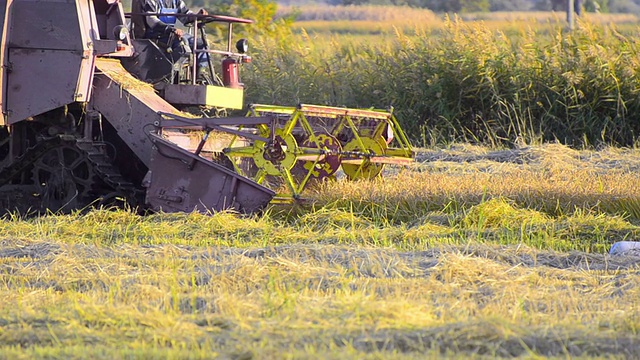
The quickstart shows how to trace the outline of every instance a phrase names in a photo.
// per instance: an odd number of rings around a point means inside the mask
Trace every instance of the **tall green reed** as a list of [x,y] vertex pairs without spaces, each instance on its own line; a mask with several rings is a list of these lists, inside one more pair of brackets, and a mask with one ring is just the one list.
[[640,131],[639,65],[637,41],[633,37],[620,34],[614,26],[582,22],[576,31],[569,33],[559,26],[548,24],[533,28],[530,23],[506,32],[490,29],[481,23],[466,23],[458,19],[447,19],[443,27],[416,29],[417,35],[408,35],[398,28],[395,36],[367,37],[333,36],[329,39],[304,33],[296,35],[286,29],[254,39],[254,64],[243,72],[249,102],[291,105],[306,103],[367,108],[395,107],[398,119],[415,142],[445,143],[455,141],[467,141],[497,145],[529,144],[555,140],[572,145],[599,144],[633,145]]

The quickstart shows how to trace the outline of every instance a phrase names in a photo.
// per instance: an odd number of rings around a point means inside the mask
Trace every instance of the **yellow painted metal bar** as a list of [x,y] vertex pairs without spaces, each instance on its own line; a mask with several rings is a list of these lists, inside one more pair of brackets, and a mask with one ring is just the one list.
[[304,179],[303,179],[299,185],[297,191],[300,195],[308,182],[312,174],[312,172],[319,161],[322,155],[320,154],[319,154],[313,164],[310,170],[308,170],[307,174]]
[[228,148],[227,147],[228,150],[224,152],[227,156],[232,157],[253,157],[254,153],[256,152],[256,148],[253,146],[242,146],[244,147]]
[[404,132],[401,128],[396,118],[392,114],[391,119],[391,120],[393,124],[392,130],[394,131],[394,137],[396,134],[400,137],[399,141],[400,145],[406,147],[407,151],[406,157],[407,156],[413,156],[413,151],[409,141],[405,133]]
[[356,139],[362,151],[366,151],[365,145],[364,144],[358,133],[357,129],[354,123],[350,117],[346,116],[344,117],[352,131],[355,139]]
[[323,114],[327,115],[340,116],[351,116],[364,117],[376,119],[385,119],[389,117],[390,113],[386,112],[386,113],[374,110],[360,109],[356,109],[337,107],[314,105],[302,104],[298,106],[298,109],[305,113],[309,113],[321,115]]
[[386,155],[392,157],[400,157],[411,158],[413,157],[413,153],[411,153],[407,154],[408,149],[402,148],[388,148],[385,152]]
[[292,197],[287,195],[278,194],[271,200],[270,204],[291,204],[293,201]]
[[300,112],[300,123],[304,130],[309,136],[312,140],[314,143],[317,140],[314,134],[313,128],[312,128],[305,115],[305,114]]
[[331,132],[331,135],[335,137],[337,137],[344,128],[344,122],[345,124],[344,118],[340,118],[340,121],[335,125]]
[[284,173],[286,182],[290,189],[294,198],[298,198],[300,194],[297,190],[296,185],[295,187],[295,182],[289,170],[290,169],[283,168],[282,170]]
[[264,170],[261,169],[257,172],[255,180],[257,182],[255,183],[262,184],[267,174]]
[[285,136],[291,134],[300,116],[300,112],[294,112],[292,117],[290,117],[289,121],[286,122],[283,131],[283,136]]
[[266,112],[284,114],[292,114],[297,110],[296,107],[282,106],[274,105],[254,104],[249,107],[255,112],[259,112],[257,113]]
[[237,173],[243,176],[246,176],[242,170],[236,163],[232,158],[228,157],[228,158],[231,162],[232,163],[234,168],[236,172]]
[[358,168],[354,177],[354,179],[358,179],[359,178],[361,174],[365,164],[368,160],[366,159],[364,159]]

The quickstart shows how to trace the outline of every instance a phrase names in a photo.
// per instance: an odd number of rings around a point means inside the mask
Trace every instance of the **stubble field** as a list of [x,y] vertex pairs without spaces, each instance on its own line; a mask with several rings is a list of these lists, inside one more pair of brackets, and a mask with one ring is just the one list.
[[607,255],[612,242],[637,239],[640,229],[639,150],[608,148],[597,151],[576,151],[558,144],[496,151],[467,145],[419,151],[417,164],[407,169],[388,169],[386,179],[369,182],[334,181],[311,192],[307,203],[296,207],[272,207],[263,215],[246,218],[229,212],[212,215],[159,214],[142,217],[129,212],[97,210],[84,214],[7,220],[0,223],[0,358],[98,358],[159,357],[245,359],[254,358],[417,359],[442,357],[605,357],[632,358],[640,356],[639,257]]

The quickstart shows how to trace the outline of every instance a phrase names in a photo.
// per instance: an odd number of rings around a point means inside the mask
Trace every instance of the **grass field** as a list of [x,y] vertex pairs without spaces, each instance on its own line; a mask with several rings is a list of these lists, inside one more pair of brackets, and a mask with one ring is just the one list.
[[612,242],[635,239],[640,235],[639,150],[631,149],[575,150],[552,144],[503,151],[465,145],[420,151],[416,165],[406,169],[388,169],[386,179],[369,182],[338,181],[317,188],[300,207],[271,207],[265,214],[248,218],[225,212],[209,216],[194,214],[159,214],[143,217],[124,211],[93,211],[85,215],[49,216],[24,220],[13,218],[0,224],[0,358],[196,358],[249,359],[253,358],[414,359],[449,357],[594,357],[635,358],[640,356],[639,258],[606,255]]
[[[520,30],[524,28],[538,29],[542,27],[552,28],[566,23],[566,14],[562,12],[493,12],[450,14],[438,14],[426,9],[413,8],[396,6],[338,6],[308,5],[303,7],[287,6],[281,6],[278,10],[278,17],[286,17],[295,14],[297,19],[292,24],[292,29],[322,36],[341,34],[348,35],[368,35],[395,34],[398,29],[406,33],[416,33],[421,34],[435,32],[445,27],[445,23],[448,18],[457,18],[469,24],[479,23],[491,29],[506,32]],[[606,14],[584,13],[580,21],[603,25],[614,24],[619,27],[628,28],[638,25],[640,20],[635,14]]]

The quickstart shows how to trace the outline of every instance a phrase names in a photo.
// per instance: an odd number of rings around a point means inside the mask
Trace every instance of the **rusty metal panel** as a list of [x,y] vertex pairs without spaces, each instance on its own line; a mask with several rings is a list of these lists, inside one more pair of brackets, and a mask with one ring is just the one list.
[[147,192],[147,202],[154,211],[175,212],[189,212],[193,211],[206,212],[232,209],[244,213],[253,213],[262,210],[272,199],[276,195],[273,191],[220,165],[193,154],[155,135],[150,134],[155,149],[152,156],[150,170],[150,175]]
[[7,115],[7,123],[11,124],[73,102],[85,102],[90,98],[94,58],[90,49],[90,38],[95,32],[96,23],[92,16],[92,5],[90,0],[11,0],[6,14],[8,21],[3,32],[5,49],[4,60],[6,71],[4,75],[4,97],[3,105]]
[[8,13],[13,0],[0,0],[0,32],[1,30],[0,39],[0,84],[0,126],[6,125],[6,120],[5,115],[6,111],[5,107],[6,85],[5,87],[6,76],[5,72],[6,70],[5,66],[7,47],[7,33],[9,18]]
[[84,99],[88,94],[77,91],[87,92],[89,88],[88,84],[79,84],[79,74],[88,71],[89,81],[92,68],[89,58],[85,59],[80,51],[20,49],[10,48],[8,55],[8,66],[10,70],[6,77],[7,84],[6,105],[8,121],[11,124],[73,102]]
[[178,110],[157,95],[152,86],[136,79],[125,70],[118,60],[112,59],[97,58],[95,64],[97,73],[93,81],[93,95],[90,103],[92,107],[101,113],[113,126],[117,130],[118,134],[145,165],[149,166],[151,155],[151,145],[146,135],[149,129],[155,122],[159,123],[162,119],[160,112],[179,114]]
[[81,29],[79,9],[75,1],[71,0],[51,0],[47,1],[29,0],[14,0],[10,15],[14,20],[10,23],[9,38],[9,47],[16,47],[38,49],[85,50],[89,39],[82,35],[90,29]]

